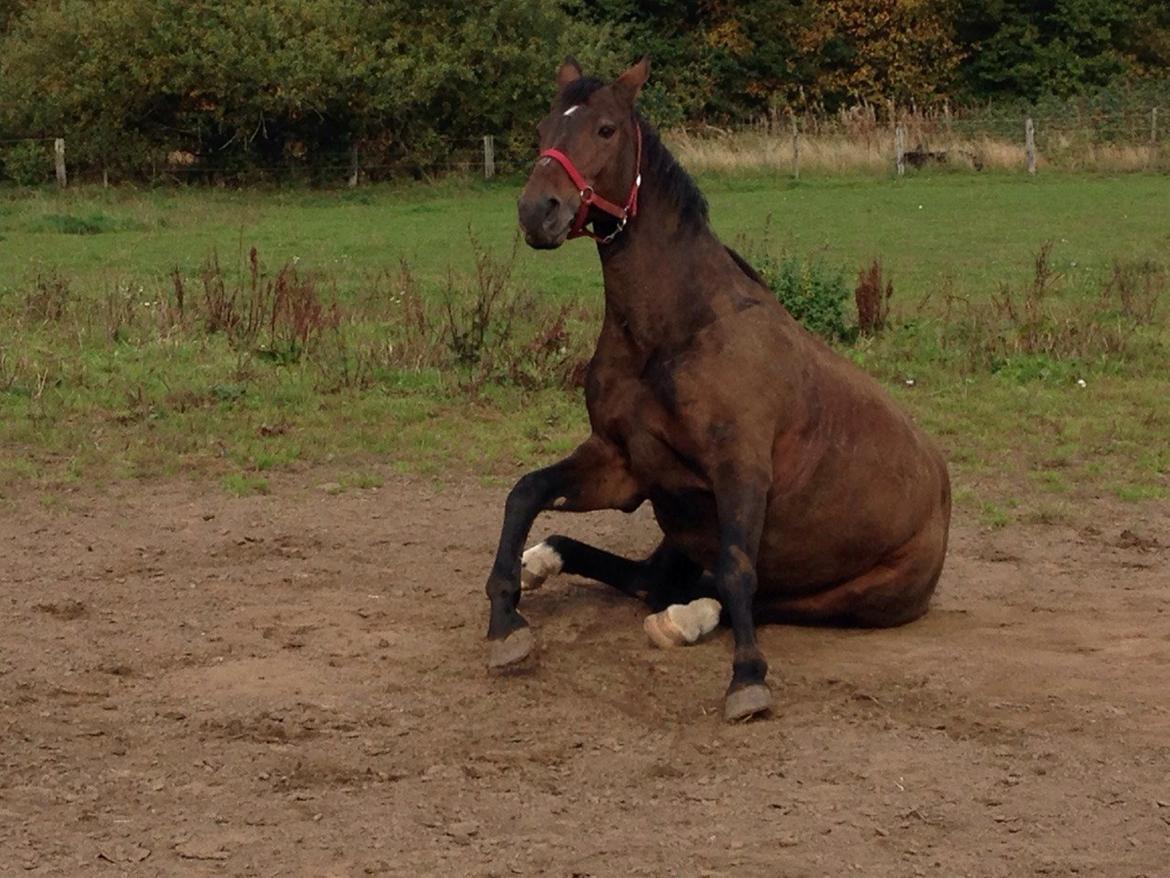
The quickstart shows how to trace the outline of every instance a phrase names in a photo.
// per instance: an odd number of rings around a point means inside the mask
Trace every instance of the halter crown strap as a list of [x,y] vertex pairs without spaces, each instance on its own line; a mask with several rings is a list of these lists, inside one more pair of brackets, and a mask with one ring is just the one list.
[[[637,215],[638,193],[641,181],[640,167],[641,163],[642,135],[640,126],[635,118],[636,151],[635,177],[624,207],[620,206],[597,194],[567,155],[559,150],[551,148],[541,151],[538,158],[551,158],[560,164],[580,192],[581,202],[569,233],[568,238],[587,236],[601,243],[609,243],[625,226],[629,219]],[[618,219],[618,227],[610,235],[603,237],[585,228],[591,207],[595,207]]]

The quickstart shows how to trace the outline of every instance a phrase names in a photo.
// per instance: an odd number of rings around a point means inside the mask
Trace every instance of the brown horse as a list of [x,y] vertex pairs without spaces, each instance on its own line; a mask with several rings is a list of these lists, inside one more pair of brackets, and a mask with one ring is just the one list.
[[[531,585],[560,570],[608,583],[651,604],[646,631],[657,644],[692,643],[715,626],[722,610],[734,632],[735,650],[724,716],[734,721],[765,712],[772,704],[766,661],[756,642],[756,620],[894,627],[924,614],[944,564],[951,505],[947,468],[937,449],[876,382],[806,331],[791,317],[742,258],[722,244],[709,227],[705,200],[634,107],[650,69],[645,58],[608,85],[584,76],[570,58],[558,70],[558,95],[539,127],[541,154],[519,200],[519,221],[529,245],[548,250],[579,234],[596,239],[604,277],[605,316],[585,387],[592,435],[565,460],[523,476],[509,493],[496,560],[488,580],[490,665],[499,669],[526,659],[535,638],[518,610],[522,577]],[[657,550],[644,561],[630,561],[559,535],[521,553],[539,511],[633,510],[648,499],[665,537]]]

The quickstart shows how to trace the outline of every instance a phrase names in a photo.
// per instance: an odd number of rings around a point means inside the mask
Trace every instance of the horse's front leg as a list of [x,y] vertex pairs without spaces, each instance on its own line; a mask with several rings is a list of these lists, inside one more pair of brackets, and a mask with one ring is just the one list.
[[517,610],[520,594],[521,553],[534,520],[540,512],[549,509],[580,512],[613,508],[631,511],[641,503],[642,497],[625,461],[612,444],[594,434],[567,458],[553,465],[527,474],[520,478],[508,495],[498,549],[485,589],[491,602],[488,638],[491,643],[488,667],[501,668],[518,663],[528,656],[535,644],[527,622]]
[[724,715],[727,721],[743,720],[763,713],[771,709],[773,698],[765,680],[768,665],[757,644],[753,610],[753,601],[757,586],[756,562],[766,514],[768,477],[750,479],[736,478],[716,487],[716,502],[720,533],[720,551],[714,571],[715,586],[730,619],[735,645],[732,679],[725,698]]

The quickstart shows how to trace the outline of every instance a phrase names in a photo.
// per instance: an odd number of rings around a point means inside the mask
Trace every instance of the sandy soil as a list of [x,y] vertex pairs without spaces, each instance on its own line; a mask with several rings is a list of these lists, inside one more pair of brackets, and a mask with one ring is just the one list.
[[[505,492],[470,482],[441,486],[399,478],[379,489],[330,494],[306,478],[276,484],[272,496],[235,499],[188,485],[128,486],[47,509],[31,495],[0,511],[0,875],[361,875],[1160,876],[1170,875],[1170,510],[1102,503],[1088,528],[1030,527],[988,532],[959,519],[939,597],[929,617],[905,629],[871,632],[770,627],[761,633],[779,708],[772,719],[740,726],[723,725],[718,708],[729,671],[730,633],[686,650],[656,651],[643,638],[640,606],[600,586],[561,577],[524,602],[543,647],[535,671],[497,678],[484,671],[486,604],[482,590]],[[653,547],[654,523],[641,513],[545,518],[533,536],[561,530],[634,555]]]

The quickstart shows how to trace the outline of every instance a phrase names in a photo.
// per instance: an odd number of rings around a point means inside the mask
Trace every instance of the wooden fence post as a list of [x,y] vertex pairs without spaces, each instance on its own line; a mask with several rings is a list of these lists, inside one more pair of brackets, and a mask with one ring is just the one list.
[[794,179],[798,181],[800,177],[800,169],[799,162],[800,158],[799,147],[799,131],[797,119],[795,113],[790,114],[792,142],[792,152],[793,174]]
[[1157,140],[1158,107],[1154,107],[1151,111],[1151,118],[1150,139],[1151,145],[1156,145]]
[[351,172],[348,183],[348,188],[356,188],[358,184],[360,176],[360,159],[358,145],[354,144],[351,151]]
[[67,177],[65,161],[65,140],[62,138],[56,138],[54,143],[56,180],[61,188],[67,187]]
[[1034,175],[1036,172],[1036,159],[1035,148],[1034,125],[1031,117],[1027,117],[1025,123],[1025,144],[1027,167],[1028,173]]
[[904,125],[898,124],[895,129],[895,156],[897,177],[901,177],[904,175],[905,165],[904,158],[905,148],[906,130]]
[[494,156],[494,139],[492,135],[483,136],[484,174],[485,179],[489,179],[493,178],[495,173]]

